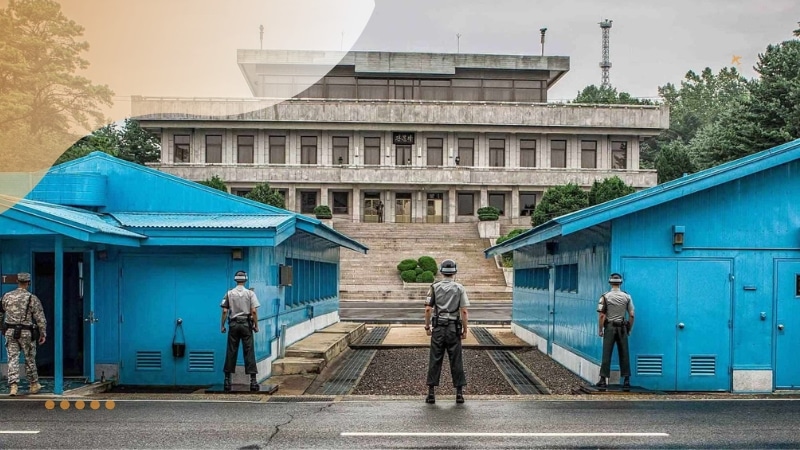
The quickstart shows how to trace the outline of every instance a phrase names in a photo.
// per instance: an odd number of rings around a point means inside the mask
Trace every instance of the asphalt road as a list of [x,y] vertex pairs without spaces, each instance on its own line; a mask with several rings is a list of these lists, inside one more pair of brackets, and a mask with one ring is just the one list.
[[442,395],[435,405],[426,405],[420,401],[321,402],[315,403],[161,401],[117,401],[113,410],[104,408],[76,410],[74,406],[63,411],[58,404],[49,411],[42,400],[0,400],[0,448],[225,448],[238,449],[277,448],[553,448],[799,448],[800,400],[635,401],[631,400],[535,401],[468,400],[463,406]]
[[[365,302],[341,301],[339,315],[342,320],[349,321],[356,321],[368,323],[424,323],[424,303],[407,301],[401,302]],[[511,319],[511,302],[475,302],[468,308],[470,321],[477,324],[509,324]]]

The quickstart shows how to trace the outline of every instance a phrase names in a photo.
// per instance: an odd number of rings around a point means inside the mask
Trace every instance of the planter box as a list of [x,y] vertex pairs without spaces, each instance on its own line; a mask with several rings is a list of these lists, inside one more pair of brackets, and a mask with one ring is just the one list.
[[478,229],[480,237],[486,239],[497,239],[500,235],[500,223],[497,221],[478,221]]

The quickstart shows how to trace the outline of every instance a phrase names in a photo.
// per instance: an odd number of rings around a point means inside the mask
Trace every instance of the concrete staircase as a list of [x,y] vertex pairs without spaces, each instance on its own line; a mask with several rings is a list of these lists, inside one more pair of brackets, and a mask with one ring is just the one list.
[[272,364],[272,376],[278,376],[311,373],[320,373],[322,369],[342,352],[351,344],[361,339],[367,333],[366,326],[362,323],[351,323],[339,322],[321,330],[317,331],[287,347],[283,358],[276,359]]
[[483,251],[490,246],[490,240],[480,238],[476,223],[437,224],[397,223],[364,223],[334,222],[334,229],[368,246],[369,250],[367,255],[345,250],[341,251],[340,299],[344,301],[396,301],[409,300],[423,302],[429,285],[403,284],[396,266],[403,259],[417,259],[422,256],[432,256],[439,264],[445,259],[454,259],[458,265],[457,280],[466,286],[470,301],[511,301],[511,288],[506,286],[502,269],[498,268],[493,258],[485,259]]

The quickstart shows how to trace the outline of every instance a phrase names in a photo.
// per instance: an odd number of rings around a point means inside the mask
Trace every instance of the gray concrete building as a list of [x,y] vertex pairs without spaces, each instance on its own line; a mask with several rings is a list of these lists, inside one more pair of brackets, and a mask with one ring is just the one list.
[[[661,106],[620,106],[547,103],[547,90],[569,71],[569,57],[467,54],[238,50],[238,64],[253,94],[253,99],[185,99],[134,96],[131,115],[162,138],[162,158],[154,167],[190,180],[203,180],[218,174],[232,193],[243,195],[264,180],[285,195],[287,209],[310,215],[316,205],[329,205],[336,219],[357,222],[477,222],[477,209],[485,205],[501,209],[501,223],[528,225],[534,207],[548,187],[574,182],[588,190],[594,181],[616,176],[639,190],[656,184],[656,172],[639,168],[640,141],[669,127],[668,108]],[[291,98],[277,104],[265,100],[274,97]],[[384,217],[377,215],[381,203]]]

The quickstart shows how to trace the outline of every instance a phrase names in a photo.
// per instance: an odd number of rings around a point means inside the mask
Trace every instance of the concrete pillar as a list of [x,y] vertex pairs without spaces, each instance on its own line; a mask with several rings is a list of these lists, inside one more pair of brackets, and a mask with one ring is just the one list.
[[484,186],[480,188],[480,193],[479,208],[489,206],[488,201],[488,188]]
[[286,148],[287,153],[286,158],[287,164],[292,165],[298,165],[300,160],[299,156],[300,152],[299,137],[297,131],[292,130],[287,133]]
[[520,216],[519,188],[519,186],[513,186],[511,193],[511,206],[510,211],[508,211],[506,215],[511,221],[511,223],[517,223]]
[[332,211],[332,204],[329,197],[330,197],[329,191],[327,185],[323,185],[320,189],[320,194],[319,205],[325,205],[329,206]]
[[357,186],[353,187],[351,200],[352,204],[351,212],[351,219],[353,223],[361,222],[361,209],[362,205],[361,200],[361,189]]
[[640,170],[640,161],[641,153],[640,140],[639,136],[635,136],[633,139],[627,140],[628,144],[628,156],[627,154],[628,162],[628,170]]
[[450,188],[448,191],[447,205],[448,217],[448,223],[455,223],[457,215],[457,193],[455,188]]
[[519,150],[519,141],[517,133],[512,133],[508,136],[507,145],[507,157],[505,166],[511,168],[515,168],[520,166],[519,161],[520,161]]
[[295,212],[299,212],[299,209],[297,207],[297,197],[298,193],[297,190],[296,185],[293,184],[289,186],[286,201],[286,206],[288,210]]

